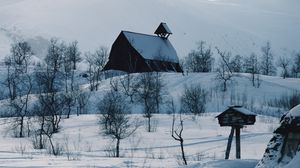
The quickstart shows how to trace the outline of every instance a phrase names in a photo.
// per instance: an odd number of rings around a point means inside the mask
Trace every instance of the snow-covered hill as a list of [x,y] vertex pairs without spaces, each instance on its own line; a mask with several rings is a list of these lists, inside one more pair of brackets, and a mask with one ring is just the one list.
[[128,30],[150,34],[152,34],[160,22],[166,22],[174,33],[170,38],[178,52],[180,57],[185,56],[195,45],[195,41],[205,40],[213,47],[217,46],[223,49],[231,51],[234,55],[238,53],[244,55],[254,52],[259,52],[262,44],[270,39],[276,55],[288,55],[294,50],[299,50],[300,39],[296,36],[300,34],[300,13],[298,9],[300,5],[300,1],[296,0],[220,0],[154,0],[150,1],[142,0],[57,0],[0,0],[0,55],[2,57],[8,53],[10,43],[16,38],[30,39],[36,45],[51,37],[55,36],[67,41],[78,40],[82,51],[93,50],[100,45],[112,46],[111,45],[121,30]]
[[[261,76],[261,85],[259,88],[253,87],[250,78],[250,74],[236,74],[228,84],[228,92],[221,92],[222,83],[216,79],[216,73],[190,73],[187,75],[183,75],[179,73],[162,73],[161,76],[162,82],[167,93],[164,93],[164,97],[173,98],[176,104],[179,105],[180,97],[183,93],[186,86],[195,85],[200,85],[208,92],[206,108],[206,112],[219,112],[231,105],[244,105],[248,108],[260,114],[281,116],[280,115],[285,112],[284,109],[279,109],[271,107],[267,104],[272,100],[287,96],[300,91],[299,85],[300,83],[300,78],[290,78],[284,79],[280,77]],[[96,104],[110,88],[110,83],[111,79],[107,79],[101,82],[99,91],[92,93],[91,102],[89,109],[90,113],[96,113]],[[133,113],[141,113],[142,109],[139,105],[133,107]],[[134,74],[132,81],[141,74]],[[88,89],[88,84],[82,87]],[[124,78],[122,76],[115,78]]]
[[[300,92],[300,78],[289,78],[283,79],[282,77],[266,76],[262,75],[260,76],[261,84],[259,88],[253,87],[250,78],[250,74],[243,73],[237,74],[227,83],[228,90],[226,92],[222,92],[222,82],[216,79],[216,73],[191,73],[183,75],[180,73],[161,73],[162,84],[164,85],[163,92],[164,101],[168,101],[172,98],[179,107],[180,102],[180,98],[184,91],[185,87],[193,85],[199,85],[206,90],[207,94],[206,112],[218,112],[222,111],[230,105],[243,105],[259,114],[280,116],[288,109],[284,109],[270,106],[270,103],[276,99],[278,100],[284,97],[286,98],[291,95]],[[80,83],[82,89],[90,93],[90,103],[88,106],[88,113],[92,114],[97,113],[97,104],[110,89],[111,78],[109,78],[100,82],[99,87],[99,91],[89,92],[89,85],[87,79],[77,75],[76,81]],[[142,113],[142,108],[139,103],[135,103],[131,111],[136,114]],[[6,100],[2,100],[0,104],[0,113],[4,115],[7,111],[5,105]],[[3,81],[6,74],[6,69],[0,69],[0,75]],[[131,79],[133,82],[142,74],[133,74]],[[113,77],[117,80],[124,78],[124,76]],[[7,93],[7,87],[2,88],[3,93]],[[165,113],[167,110],[162,107],[161,111]]]

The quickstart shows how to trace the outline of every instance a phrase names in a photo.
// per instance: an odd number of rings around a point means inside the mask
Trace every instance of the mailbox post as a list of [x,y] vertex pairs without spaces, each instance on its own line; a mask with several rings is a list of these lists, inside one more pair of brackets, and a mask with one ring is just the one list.
[[231,146],[234,133],[235,131],[236,135],[236,158],[239,159],[241,158],[240,136],[240,129],[245,125],[252,125],[255,123],[256,119],[256,114],[246,109],[241,106],[229,106],[229,108],[217,116],[220,126],[231,126],[231,131],[229,135],[226,151],[225,155],[225,159],[228,159],[230,154]]

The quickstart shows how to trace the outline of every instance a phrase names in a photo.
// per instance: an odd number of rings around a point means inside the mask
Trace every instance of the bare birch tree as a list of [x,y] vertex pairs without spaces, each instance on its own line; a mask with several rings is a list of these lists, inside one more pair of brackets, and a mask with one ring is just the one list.
[[280,58],[279,56],[278,63],[277,62],[278,66],[282,68],[281,76],[282,76],[284,80],[286,77],[289,77],[289,71],[290,61],[291,63],[290,59],[284,56],[281,56]]
[[262,53],[261,62],[260,66],[261,65],[262,74],[265,75],[274,75],[276,73],[276,69],[274,65],[274,58],[273,54],[271,50],[271,46],[270,42],[267,42],[261,49]]
[[187,161],[185,155],[184,146],[183,142],[184,143],[183,133],[184,129],[183,120],[181,114],[181,110],[179,113],[179,123],[176,127],[175,125],[176,121],[176,108],[173,101],[172,99],[169,105],[169,113],[172,113],[173,115],[172,124],[171,135],[173,139],[180,142],[181,155],[184,165],[187,165]]
[[216,79],[220,81],[222,81],[223,87],[222,91],[225,92],[227,91],[227,82],[230,81],[233,75],[231,68],[229,64],[231,55],[231,53],[219,50],[217,47],[216,50],[217,50],[219,55],[220,55],[221,59],[219,59],[219,63],[217,69],[216,68],[217,74]]
[[127,103],[126,101],[126,97],[122,95],[118,92],[112,90],[111,92],[107,93],[98,105],[98,108],[100,112],[99,123],[104,132],[103,131],[104,135],[111,137],[114,140],[116,140],[116,144],[115,148],[116,152],[116,157],[120,157],[120,141],[130,136],[134,133],[138,126],[136,122],[135,121],[131,121],[128,115],[129,113],[130,115],[130,108]]

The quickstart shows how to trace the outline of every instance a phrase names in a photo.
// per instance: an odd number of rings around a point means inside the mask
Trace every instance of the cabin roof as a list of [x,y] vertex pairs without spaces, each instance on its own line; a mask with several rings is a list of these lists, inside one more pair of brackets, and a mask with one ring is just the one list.
[[126,31],[122,31],[122,32],[133,47],[144,59],[153,60],[165,61],[178,63],[179,61],[175,48],[172,45],[168,39],[162,38],[157,36],[138,33]]
[[300,117],[300,104],[291,109],[288,113],[289,116],[296,117]]
[[245,108],[241,107],[235,107],[231,108],[234,109],[234,110],[244,114],[247,115],[255,115],[256,117],[256,113],[252,112],[249,110]]
[[283,116],[281,119],[280,123],[281,123],[280,127],[275,130],[275,133],[279,133],[296,132],[300,133],[300,104],[290,110],[289,112],[284,115]]
[[162,23],[164,22],[160,23],[159,27],[156,29],[155,34],[159,34],[163,33],[172,34],[171,30],[169,28],[166,23]]
[[225,113],[230,109],[231,109],[242,114],[247,115],[252,115],[256,116],[256,113],[252,112],[247,109],[240,106],[232,106],[230,107],[223,112],[221,113],[217,116],[215,117],[217,118]]

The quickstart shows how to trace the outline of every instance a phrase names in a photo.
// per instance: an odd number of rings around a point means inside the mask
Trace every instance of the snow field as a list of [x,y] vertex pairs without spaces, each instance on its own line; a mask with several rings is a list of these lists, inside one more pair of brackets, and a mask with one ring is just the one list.
[[[97,122],[97,115],[91,115],[71,116],[71,118],[63,120],[60,132],[54,136],[54,141],[63,147],[63,155],[58,157],[50,156],[46,150],[33,150],[30,138],[12,138],[10,134],[0,137],[0,166],[9,167],[28,167],[32,166],[43,167],[125,167],[129,165],[139,167],[179,167],[178,162],[180,162],[180,147],[178,142],[172,139],[171,134],[171,128],[172,116],[165,114],[154,115],[153,119],[156,131],[148,133],[143,125],[139,127],[137,131],[133,136],[121,141],[121,159],[108,157],[109,152],[106,151],[110,145],[115,145],[109,138],[103,136]],[[184,116],[184,131],[183,135],[184,139],[185,149],[189,164],[223,159],[228,137],[230,131],[230,127],[219,127],[215,117],[218,113],[211,113],[206,115],[197,117],[189,116]],[[271,137],[273,130],[269,129],[278,126],[278,119],[270,117],[258,116],[258,122],[253,126],[248,126],[242,130],[241,139],[242,159],[253,159],[257,160],[261,158],[264,152],[265,147]],[[131,115],[132,119],[138,119],[144,122],[144,118],[140,115]],[[4,124],[0,129],[1,135],[5,135],[7,130]],[[234,159],[235,149],[233,144],[231,154],[231,159]],[[2,124],[5,119],[1,119]]]

